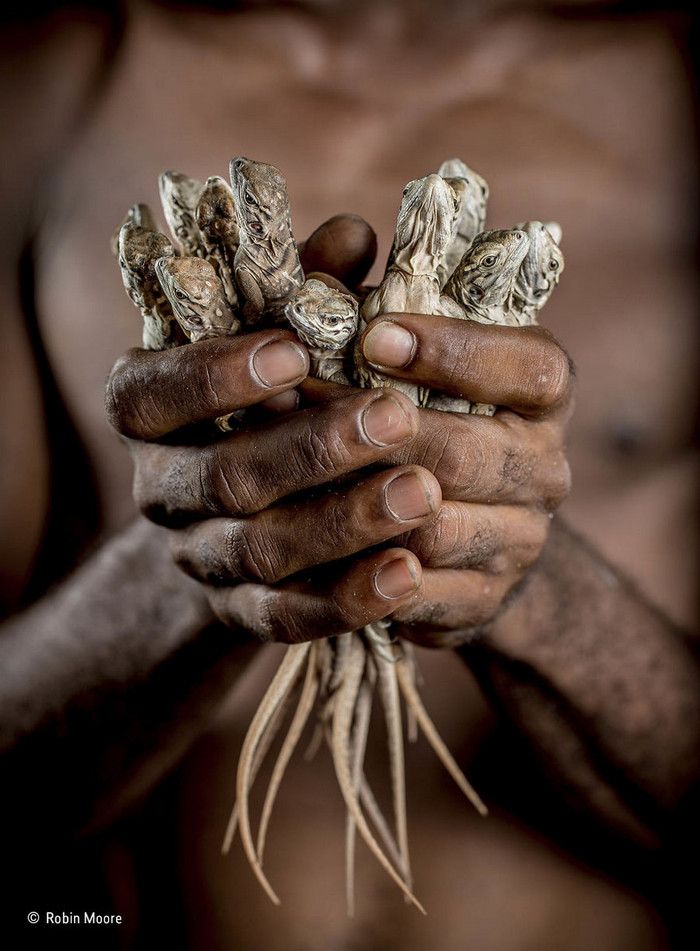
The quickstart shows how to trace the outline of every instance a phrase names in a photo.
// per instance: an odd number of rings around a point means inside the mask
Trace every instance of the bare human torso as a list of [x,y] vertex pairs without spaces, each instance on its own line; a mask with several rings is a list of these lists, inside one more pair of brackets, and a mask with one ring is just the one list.
[[[108,238],[135,200],[157,205],[157,175],[171,167],[204,181],[240,153],[279,166],[288,182],[295,233],[301,239],[329,215],[348,210],[365,216],[379,231],[380,261],[390,245],[402,187],[457,154],[488,179],[491,191],[488,227],[503,228],[534,218],[562,223],[567,272],[543,319],[575,358],[578,369],[578,407],[570,439],[575,488],[564,512],[600,549],[633,576],[648,596],[681,622],[691,619],[695,560],[690,512],[698,469],[691,448],[695,343],[692,234],[686,211],[692,204],[691,103],[680,57],[668,32],[654,22],[558,21],[525,11],[459,18],[453,28],[402,26],[390,6],[380,5],[361,26],[342,17],[327,22],[284,10],[227,15],[175,14],[135,5],[107,87],[50,179],[48,214],[41,224],[37,263],[37,307],[41,334],[70,414],[94,461],[108,533],[132,519],[130,460],[102,417],[103,382],[117,355],[140,342],[139,315],[126,300]],[[420,745],[408,752],[409,815],[416,893],[430,912],[425,920],[409,909],[369,859],[358,862],[357,918],[345,918],[343,880],[343,811],[327,756],[291,769],[270,832],[266,869],[283,900],[280,910],[269,906],[238,850],[224,861],[219,854],[241,739],[274,662],[272,647],[236,692],[182,767],[177,823],[181,894],[193,949],[348,949],[353,947],[520,950],[524,948],[601,949],[664,947],[658,920],[642,899],[548,844],[505,810],[481,821],[450,786],[428,749]],[[466,769],[496,723],[463,661],[450,652],[421,653],[426,701],[446,741]],[[14,438],[37,479],[22,488],[32,499],[12,517],[25,519],[26,563],[46,508],[45,466],[31,413]],[[77,41],[77,56],[89,61],[92,46]],[[7,336],[24,362],[27,342]],[[23,405],[36,408],[37,393],[29,390]],[[373,757],[382,762],[380,736]]]

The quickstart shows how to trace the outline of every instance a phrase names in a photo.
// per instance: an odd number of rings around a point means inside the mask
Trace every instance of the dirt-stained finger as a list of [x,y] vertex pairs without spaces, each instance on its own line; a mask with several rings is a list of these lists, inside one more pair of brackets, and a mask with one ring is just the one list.
[[420,587],[422,573],[420,565],[414,555],[400,548],[391,548],[357,559],[349,568],[333,566],[310,582],[290,582],[272,586],[257,584],[243,584],[232,587],[208,588],[208,597],[213,610],[224,623],[234,627],[242,626],[262,639],[293,643],[340,634],[358,629],[391,613]]
[[394,541],[416,554],[424,568],[477,569],[494,574],[512,571],[523,572],[536,560],[546,541],[551,521],[546,513],[522,506],[508,505],[499,506],[443,501],[433,519],[397,537]]
[[290,414],[248,430],[242,430],[205,447],[171,446],[155,443],[135,442],[133,455],[136,465],[134,492],[142,511],[152,520],[172,527],[192,521],[199,517],[252,515],[288,496],[327,483],[379,460],[413,438],[418,428],[418,411],[407,397],[392,390],[378,391],[353,391],[343,400]]
[[160,352],[132,349],[117,361],[108,379],[106,391],[106,412],[111,423],[120,434],[136,439],[156,439],[186,425],[211,419],[261,402],[295,386],[306,376],[309,366],[308,353],[293,333],[285,330],[268,330],[235,337],[207,340]]
[[283,503],[246,518],[205,520],[174,533],[171,539],[171,550],[176,563],[191,576],[210,584],[245,582],[273,584],[302,570],[341,559],[384,542],[431,519],[440,504],[440,488],[434,477],[425,470],[405,467],[383,471],[335,492],[301,503]]
[[538,418],[570,399],[571,364],[566,354],[548,331],[540,327],[506,327],[435,315],[387,314],[373,320],[362,339],[363,354],[370,364],[390,376],[428,386],[436,391],[479,402],[508,407],[522,415]]

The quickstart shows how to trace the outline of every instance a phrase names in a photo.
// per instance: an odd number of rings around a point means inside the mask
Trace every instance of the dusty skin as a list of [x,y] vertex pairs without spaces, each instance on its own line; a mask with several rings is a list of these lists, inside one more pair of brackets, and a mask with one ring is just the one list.
[[[377,229],[380,261],[387,259],[403,185],[457,155],[489,180],[489,228],[535,219],[561,222],[567,271],[543,318],[577,361],[577,407],[567,439],[575,486],[561,513],[677,622],[694,621],[696,456],[693,447],[697,337],[691,210],[694,197],[691,102],[683,63],[670,31],[657,19],[556,18],[530,9],[433,7],[430,25],[417,7],[382,4],[319,16],[291,9],[207,16],[132,4],[113,60],[101,24],[70,18],[22,36],[3,59],[14,145],[4,163],[3,340],[3,467],[3,583],[8,610],[15,610],[38,550],[49,504],[51,451],[59,490],[54,510],[89,525],[90,493],[80,489],[78,455],[54,421],[42,428],[42,387],[21,313],[17,273],[27,236],[35,233],[33,269],[37,323],[60,394],[94,465],[106,540],[131,523],[133,461],[103,416],[104,383],[117,357],[140,342],[140,316],[126,298],[108,239],[134,200],[158,207],[157,175],[178,168],[199,181],[226,172],[229,158],[246,154],[284,169],[299,240],[339,211],[360,214]],[[535,611],[503,632],[502,648],[513,664],[488,677],[489,658],[468,658],[479,679],[453,650],[422,651],[423,695],[446,741],[467,770],[475,759],[493,813],[486,822],[473,815],[423,745],[409,751],[411,853],[426,919],[405,906],[366,855],[358,853],[357,918],[344,916],[342,807],[328,759],[292,764],[269,834],[266,867],[283,903],[272,910],[239,852],[223,862],[219,853],[242,738],[280,651],[265,647],[222,707],[216,706],[238,671],[218,632],[207,644],[212,670],[187,653],[162,676],[158,706],[180,713],[172,743],[148,700],[126,702],[145,738],[97,770],[86,771],[106,738],[123,732],[124,720],[108,721],[78,754],[37,766],[24,803],[46,836],[83,823],[93,801],[95,824],[105,825],[177,763],[177,770],[146,805],[107,834],[108,875],[117,910],[145,942],[167,933],[173,947],[197,949],[445,949],[608,951],[667,948],[666,908],[652,909],[655,861],[626,843],[646,838],[627,813],[659,835],[656,811],[674,782],[652,757],[641,795],[612,776],[622,838],[592,835],[584,813],[567,812],[556,761],[542,784],[530,744],[513,738],[507,724],[563,750],[566,720],[523,718],[518,662],[554,663],[575,695],[582,675],[614,692],[628,687],[608,673],[634,669],[634,683],[651,670],[662,694],[678,650],[644,655],[636,634],[657,629],[614,573],[582,556],[572,560],[561,538],[550,559],[575,593],[581,579],[619,593],[633,623],[615,628],[616,662],[601,654],[588,618],[604,601],[557,603],[570,637],[528,643],[539,622]],[[52,616],[67,610],[90,644],[97,610],[89,584],[118,592],[125,629],[109,665],[116,684],[169,655],[181,632],[212,621],[196,583],[169,570],[168,540],[146,525],[140,538],[126,537],[87,561],[79,590],[62,586]],[[647,690],[623,704],[621,769],[639,777],[623,757],[632,736],[654,735],[653,752],[674,747],[674,725],[694,717],[645,720]],[[149,577],[167,594],[166,607],[151,606],[148,644],[126,623],[139,593],[135,577]],[[34,702],[61,709],[49,675],[55,649],[43,646],[27,669],[41,673]],[[58,524],[43,576],[60,577],[72,552],[69,526]],[[508,457],[509,485],[537,482],[533,459]],[[501,721],[479,686],[498,681],[513,704]],[[20,614],[8,626],[3,649],[26,637]],[[84,663],[74,680],[86,698],[96,664]],[[378,735],[368,755],[383,765],[384,739]],[[197,687],[184,700],[176,685],[196,675]],[[99,783],[128,776],[117,796]],[[609,821],[615,809],[607,799],[592,806]],[[599,694],[583,692],[594,724]],[[539,605],[551,606],[545,584],[536,589]],[[619,736],[605,737],[615,763]],[[98,630],[105,644],[112,630],[105,620]],[[26,724],[42,715],[25,706]],[[465,356],[486,353],[474,341]],[[120,763],[146,763],[133,773]]]

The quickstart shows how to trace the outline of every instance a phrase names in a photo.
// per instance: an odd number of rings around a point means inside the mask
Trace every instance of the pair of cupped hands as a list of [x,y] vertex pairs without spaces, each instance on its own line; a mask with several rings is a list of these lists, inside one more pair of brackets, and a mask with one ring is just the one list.
[[[118,359],[107,385],[107,413],[112,424],[127,440],[135,464],[134,495],[143,514],[169,529],[172,556],[179,567],[202,583],[212,609],[224,623],[266,639],[290,643],[352,631],[381,618],[391,618],[398,634],[424,646],[456,647],[497,616],[506,596],[523,578],[544,547],[553,512],[569,491],[569,474],[564,442],[573,401],[569,360],[550,333],[539,327],[511,328],[434,315],[380,314],[363,334],[362,347],[366,360],[385,375],[499,407],[493,417],[420,409],[396,389],[355,389],[310,378],[308,353],[291,330],[271,329],[192,344],[159,353],[134,348]],[[354,292],[370,269],[376,248],[374,233],[363,220],[347,214],[325,222],[299,250],[305,273]],[[253,408],[243,429],[213,438],[211,420],[242,408]]]

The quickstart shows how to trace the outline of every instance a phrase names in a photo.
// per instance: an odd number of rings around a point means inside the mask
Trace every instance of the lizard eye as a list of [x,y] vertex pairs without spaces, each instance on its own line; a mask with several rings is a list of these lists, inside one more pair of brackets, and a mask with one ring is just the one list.
[[331,315],[328,319],[328,323],[332,326],[334,326],[338,324],[340,319],[337,315]]
[[255,200],[253,196],[248,192],[246,192],[244,196],[244,199],[247,204],[255,205]]
[[496,255],[486,255],[480,262],[482,266],[488,267],[492,267],[496,262]]
[[559,266],[559,262],[558,261],[554,259],[550,259],[549,264],[549,269],[553,271],[557,270]]
[[179,289],[175,289],[175,295],[178,299],[182,300],[186,299],[186,295],[187,296],[184,292]]
[[409,189],[407,185],[403,190],[402,195],[404,198],[408,193]]

